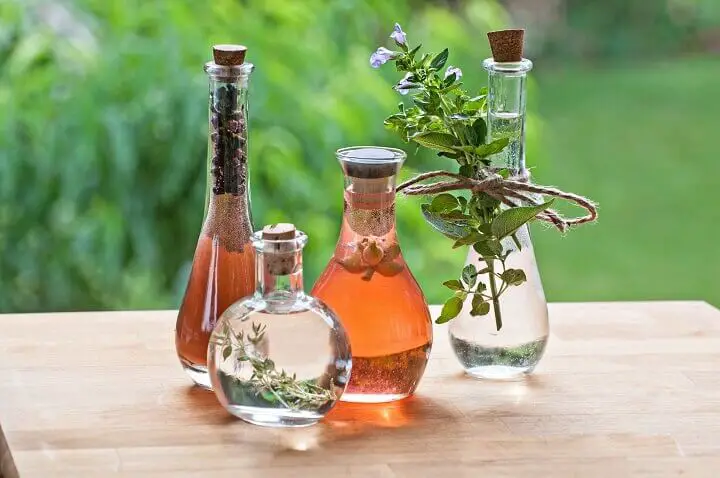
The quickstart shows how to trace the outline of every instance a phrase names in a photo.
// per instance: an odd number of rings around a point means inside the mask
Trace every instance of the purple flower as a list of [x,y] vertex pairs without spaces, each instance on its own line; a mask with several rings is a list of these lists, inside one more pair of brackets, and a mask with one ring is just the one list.
[[384,64],[388,61],[397,57],[401,53],[393,51],[386,49],[388,48],[380,47],[377,51],[372,54],[370,58],[370,64],[372,68],[378,68]]
[[407,41],[406,36],[401,27],[398,23],[395,23],[393,31],[390,36],[399,46],[405,46]]
[[409,81],[409,79],[412,75],[411,73],[407,73],[394,87],[395,90],[402,95],[407,95],[410,89],[417,87],[417,85]]
[[462,77],[462,72],[460,68],[451,66],[448,66],[445,73],[445,78],[449,77],[449,76],[454,74],[455,75],[455,79],[458,80]]

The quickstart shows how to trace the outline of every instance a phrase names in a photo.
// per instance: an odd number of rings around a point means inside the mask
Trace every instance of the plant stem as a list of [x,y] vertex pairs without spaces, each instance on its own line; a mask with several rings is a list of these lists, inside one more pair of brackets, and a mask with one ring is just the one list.
[[489,284],[491,292],[493,299],[493,307],[495,318],[497,332],[502,328],[502,319],[500,310],[499,297],[497,292],[497,288],[496,279],[494,271],[494,260],[490,260],[492,261],[488,261],[489,277]]

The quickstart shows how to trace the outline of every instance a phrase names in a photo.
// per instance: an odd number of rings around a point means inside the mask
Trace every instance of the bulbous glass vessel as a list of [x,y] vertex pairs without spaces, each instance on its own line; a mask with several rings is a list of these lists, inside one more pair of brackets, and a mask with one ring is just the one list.
[[396,177],[405,157],[404,151],[389,148],[371,147],[355,147],[338,150],[337,155],[345,174],[344,209],[343,221],[339,239],[333,256],[313,288],[313,294],[320,298],[337,312],[349,335],[353,351],[353,374],[342,400],[354,402],[385,402],[403,399],[414,392],[425,370],[432,343],[432,326],[428,307],[424,296],[402,255],[395,227],[395,191]]
[[302,250],[308,237],[290,224],[275,224],[253,235],[256,258],[256,293],[233,304],[221,315],[210,338],[207,356],[209,372],[213,389],[222,405],[232,414],[250,423],[268,426],[305,426],[315,424],[333,407],[342,394],[348,381],[352,362],[349,342],[343,327],[334,313],[322,302],[304,293],[302,278]]
[[[548,309],[527,226],[523,226],[516,234],[521,249],[509,238],[502,242],[505,251],[511,251],[505,263],[506,268],[524,270],[527,280],[519,286],[507,288],[498,304],[502,319],[502,326],[498,331],[495,308],[491,307],[487,315],[476,317],[470,316],[472,296],[468,298],[461,314],[449,323],[449,332],[451,344],[456,356],[467,373],[478,378],[495,379],[509,379],[518,378],[533,371],[543,354],[546,347],[549,332]],[[471,248],[466,263],[480,268],[486,265],[478,254]],[[486,274],[477,275],[477,280],[485,284],[485,290],[489,290],[490,285]],[[495,270],[502,271],[499,261],[495,261]]]
[[[549,334],[548,309],[528,229],[525,224],[515,234],[517,242],[508,237],[501,241],[503,253],[508,253],[504,268],[524,271],[526,279],[523,283],[505,289],[500,300],[495,300],[488,314],[474,317],[470,315],[472,297],[468,297],[461,314],[450,322],[449,329],[450,340],[454,351],[465,371],[474,377],[490,379],[515,379],[533,371],[544,353]],[[532,67],[532,62],[526,59],[519,62],[500,63],[489,57],[483,64],[489,75],[489,85],[487,101],[487,121],[489,138],[493,141],[502,138],[508,138],[508,146],[492,159],[499,168],[505,168],[513,175],[519,174],[529,177],[525,164],[524,140],[527,73]],[[483,282],[487,291],[503,289],[503,285],[497,275],[490,281],[491,274],[479,274],[476,280]],[[472,248],[467,256],[466,265],[472,264],[479,270],[491,266]],[[492,271],[500,273],[504,270],[499,260],[493,260]]]

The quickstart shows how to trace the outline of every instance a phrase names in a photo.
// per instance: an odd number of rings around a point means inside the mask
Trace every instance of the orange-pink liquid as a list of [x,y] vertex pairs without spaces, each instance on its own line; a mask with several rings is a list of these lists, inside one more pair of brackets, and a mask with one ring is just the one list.
[[241,251],[230,252],[223,247],[219,237],[202,233],[198,242],[187,289],[178,315],[176,327],[176,349],[181,362],[187,367],[204,369],[207,363],[207,351],[209,338],[219,316],[233,303],[241,298],[252,294],[255,289],[254,250],[251,244],[246,244]]
[[[338,315],[348,334],[351,343],[353,366],[350,381],[342,399],[353,401],[364,401],[356,395],[370,394],[378,396],[376,401],[383,401],[383,395],[395,399],[411,394],[415,389],[425,369],[432,341],[432,328],[428,307],[422,292],[400,254],[393,261],[402,268],[399,273],[389,276],[374,272],[369,281],[364,273],[352,272],[340,263],[352,254],[354,246],[362,237],[352,232],[346,220],[333,258],[313,288],[312,295],[327,303]],[[397,243],[394,229],[381,238],[387,243]]]

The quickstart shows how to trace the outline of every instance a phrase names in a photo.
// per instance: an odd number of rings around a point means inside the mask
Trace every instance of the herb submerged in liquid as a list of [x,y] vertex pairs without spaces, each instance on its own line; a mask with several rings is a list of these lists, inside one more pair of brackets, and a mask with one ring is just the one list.
[[234,388],[239,386],[239,393],[249,395],[252,400],[260,400],[265,407],[269,404],[293,410],[300,410],[308,408],[316,408],[337,399],[332,382],[329,389],[325,389],[311,380],[298,380],[295,374],[289,374],[284,370],[277,370],[273,361],[262,353],[266,336],[266,326],[262,324],[251,323],[252,332],[246,335],[244,332],[234,333],[230,327],[226,325],[224,333],[215,337],[215,345],[221,347],[223,359],[226,360],[236,353],[238,370],[248,363],[252,368],[252,373],[249,379],[243,380],[229,374],[225,374],[223,386],[229,385]]

